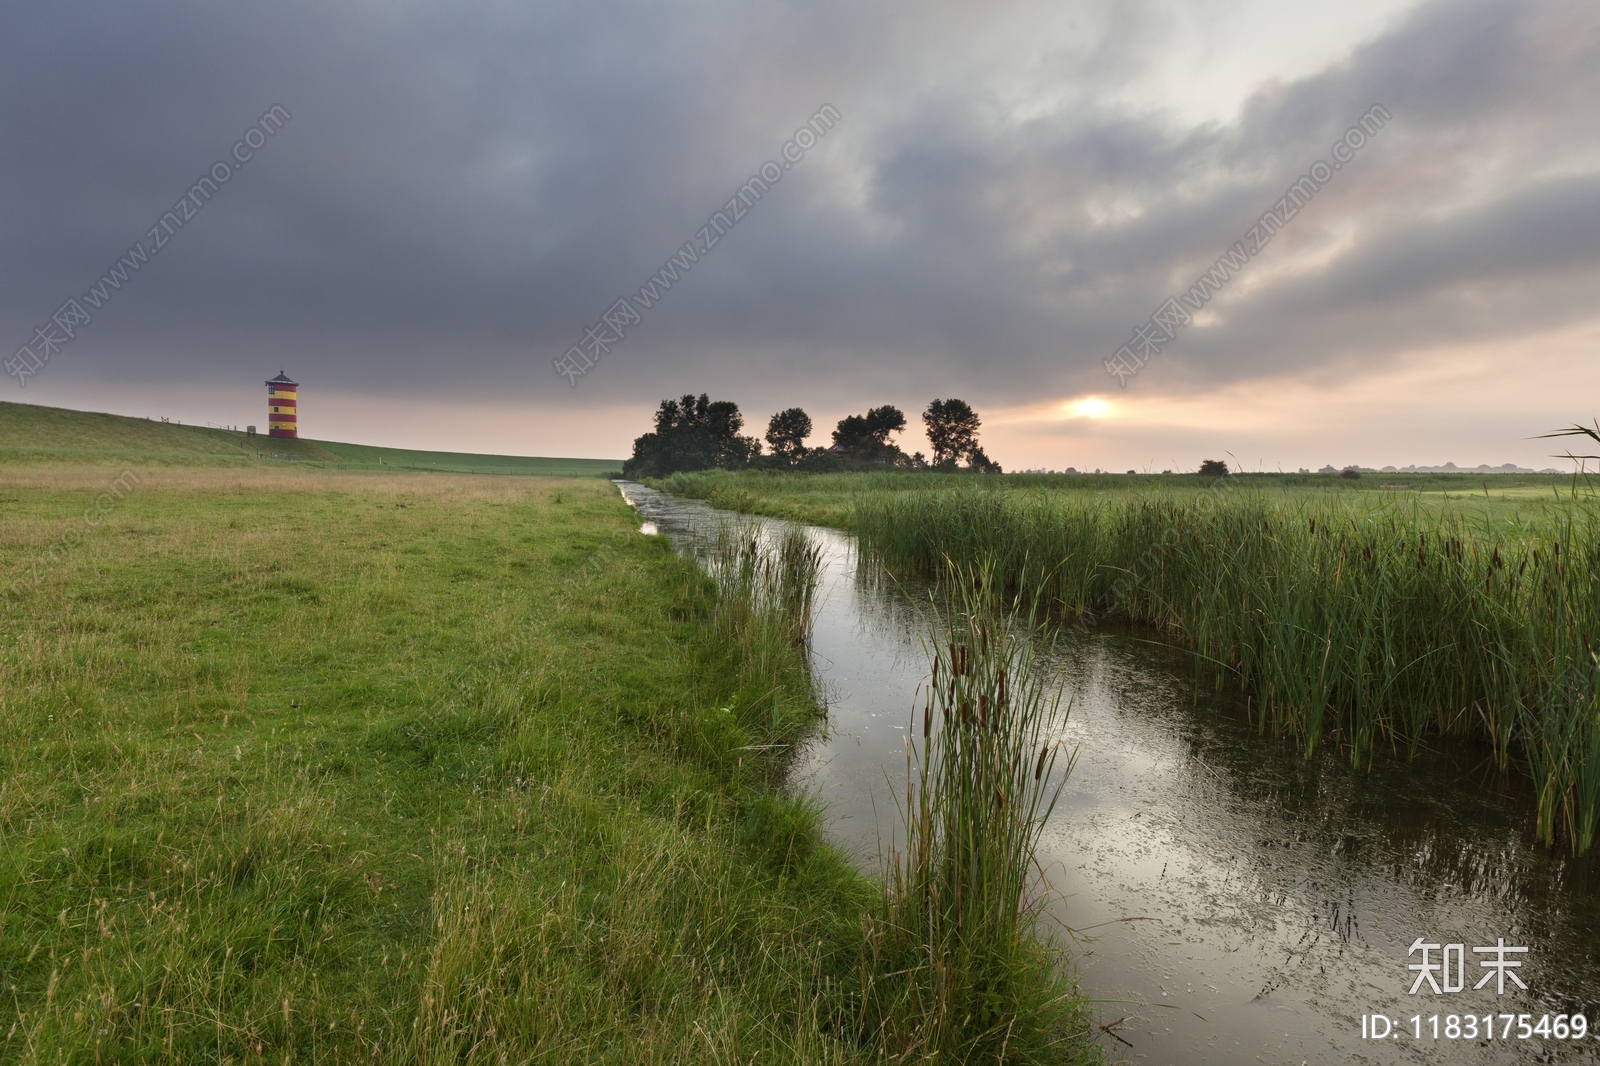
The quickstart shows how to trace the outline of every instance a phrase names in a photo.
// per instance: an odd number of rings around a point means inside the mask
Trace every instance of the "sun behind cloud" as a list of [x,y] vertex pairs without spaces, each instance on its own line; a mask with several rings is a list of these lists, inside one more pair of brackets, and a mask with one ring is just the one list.
[[1112,417],[1115,410],[1113,404],[1096,396],[1090,396],[1064,403],[1060,408],[1067,418],[1081,418],[1100,419]]

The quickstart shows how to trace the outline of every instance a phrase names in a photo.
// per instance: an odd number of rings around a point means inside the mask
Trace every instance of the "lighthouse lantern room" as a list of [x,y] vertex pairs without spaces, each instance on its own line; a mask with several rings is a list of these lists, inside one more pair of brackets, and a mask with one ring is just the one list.
[[280,371],[279,375],[265,382],[269,391],[268,398],[269,409],[268,416],[269,437],[297,438],[297,384]]

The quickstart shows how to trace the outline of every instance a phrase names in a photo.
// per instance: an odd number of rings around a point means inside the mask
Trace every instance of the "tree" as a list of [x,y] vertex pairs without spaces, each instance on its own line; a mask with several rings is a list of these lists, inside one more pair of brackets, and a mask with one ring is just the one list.
[[656,414],[654,431],[635,439],[633,456],[623,464],[624,477],[664,476],[673,472],[697,470],[715,466],[743,466],[760,453],[760,443],[756,438],[739,436],[744,421],[736,403],[728,401],[712,401],[703,393],[697,397],[687,393],[678,400],[663,400]]
[[988,458],[981,447],[975,443],[967,454],[969,467],[976,472],[998,474],[1003,472],[1000,464]]
[[900,450],[889,442],[889,435],[904,430],[906,423],[904,413],[890,404],[868,410],[867,415],[852,415],[840,420],[832,434],[834,445],[843,448],[850,457],[861,460],[899,459]]
[[771,417],[765,438],[771,449],[772,453],[794,463],[806,454],[805,439],[811,435],[813,427],[811,419],[802,409],[795,407],[778,412]]
[[1229,471],[1225,462],[1220,460],[1208,459],[1203,461],[1199,469],[1200,477],[1229,477]]
[[868,432],[876,445],[881,449],[889,447],[889,434],[903,431],[907,425],[903,412],[891,405],[885,405],[868,410],[865,420]]
[[964,401],[957,399],[934,399],[922,416],[929,442],[933,449],[932,466],[950,465],[962,457],[970,457],[978,447],[976,433],[982,423],[974,410]]

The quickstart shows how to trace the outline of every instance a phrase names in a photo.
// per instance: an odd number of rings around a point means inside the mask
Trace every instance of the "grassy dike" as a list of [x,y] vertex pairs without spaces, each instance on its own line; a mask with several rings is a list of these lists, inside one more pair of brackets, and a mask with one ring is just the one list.
[[870,891],[819,839],[813,814],[774,793],[775,759],[750,746],[791,740],[814,716],[798,657],[751,672],[717,630],[715,588],[656,538],[643,538],[609,483],[214,469],[136,470],[134,486],[55,558],[47,552],[121,473],[120,468],[0,466],[0,559],[28,579],[0,608],[0,1059],[9,1062],[739,1062],[849,1062],[861,1052],[839,1023]]
[[318,468],[381,472],[418,471],[446,473],[580,477],[610,477],[621,473],[622,460],[510,456],[403,449],[308,439],[271,438],[263,432],[252,438],[241,430],[161,422],[151,419],[0,401],[0,463],[107,464],[177,466],[278,466],[288,462]]

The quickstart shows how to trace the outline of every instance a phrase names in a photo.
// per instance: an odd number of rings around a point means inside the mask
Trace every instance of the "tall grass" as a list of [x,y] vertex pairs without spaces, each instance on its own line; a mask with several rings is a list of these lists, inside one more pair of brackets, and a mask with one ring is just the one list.
[[935,572],[945,557],[988,566],[1011,593],[1069,614],[1112,613],[1165,628],[1250,692],[1261,727],[1292,737],[1308,754],[1331,740],[1357,765],[1369,765],[1378,748],[1416,756],[1428,736],[1471,737],[1490,743],[1502,767],[1515,757],[1525,762],[1538,790],[1537,834],[1548,845],[1560,840],[1580,854],[1593,843],[1600,806],[1600,513],[1581,499],[1553,513],[1533,532],[1397,507],[1359,507],[1318,500],[1284,501],[1235,489],[1187,499],[1153,496],[1093,500],[977,491],[863,496],[854,517],[862,542],[892,565]]
[[783,671],[779,664],[807,651],[811,635],[812,608],[821,567],[821,551],[800,528],[791,527],[769,539],[754,525],[725,523],[719,526],[704,563],[720,589],[713,616],[716,633],[731,647],[739,649],[741,668],[752,676],[780,676]]
[[[887,855],[878,903],[865,922],[854,986],[819,973],[811,983],[832,996],[835,1024],[860,1048],[888,1061],[1098,1062],[1079,999],[1034,931],[1040,898],[1028,894],[1038,837],[1065,777],[1056,778],[1057,750],[1048,744],[1065,715],[1034,666],[1034,648],[999,601],[990,575],[975,570],[950,583],[943,630],[933,635],[934,663],[920,735],[909,749],[904,844]],[[753,676],[781,678],[794,655],[808,649],[822,554],[805,530],[792,527],[769,534],[750,524],[720,525],[703,560],[719,589],[712,617],[716,634]]]
[[883,1047],[895,1061],[1008,1062],[1066,1061],[1093,1054],[1071,985],[1055,969],[1034,928],[1041,898],[1029,891],[1039,835],[1066,777],[1054,775],[1059,750],[1049,742],[1066,715],[1034,666],[1034,647],[1013,621],[1005,621],[987,570],[959,570],[947,584],[946,628],[934,641],[933,672],[918,736],[914,722],[908,746],[903,845],[886,856],[882,905],[867,938],[874,976],[868,981],[866,1018],[883,1030]]

